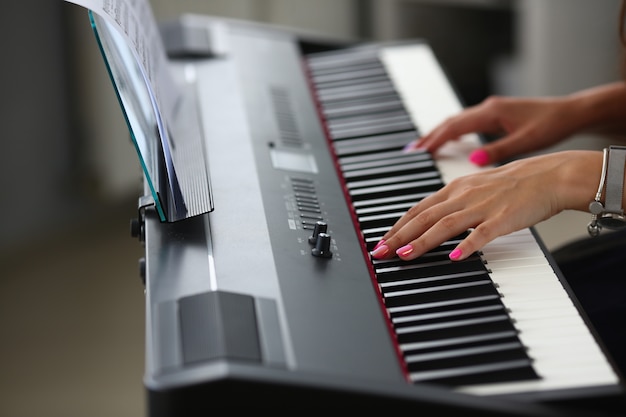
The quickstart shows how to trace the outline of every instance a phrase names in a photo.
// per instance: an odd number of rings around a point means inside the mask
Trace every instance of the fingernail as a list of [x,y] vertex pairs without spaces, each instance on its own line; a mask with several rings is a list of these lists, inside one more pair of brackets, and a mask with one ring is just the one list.
[[462,256],[462,252],[460,249],[456,248],[449,254],[449,258],[452,260],[456,260],[460,258]]
[[379,247],[385,243],[385,239],[381,240],[377,243],[373,249],[373,251],[374,251],[379,248]]
[[371,255],[375,258],[381,258],[385,256],[389,251],[389,247],[387,246],[388,245],[382,244],[371,252]]
[[418,141],[414,140],[405,145],[403,149],[402,150],[403,153],[407,153],[413,150],[417,142]]
[[469,157],[469,161],[479,166],[483,166],[489,163],[489,155],[485,150],[481,149],[477,149],[471,153]]
[[396,254],[399,256],[406,256],[413,252],[413,247],[410,245],[406,245],[396,250]]

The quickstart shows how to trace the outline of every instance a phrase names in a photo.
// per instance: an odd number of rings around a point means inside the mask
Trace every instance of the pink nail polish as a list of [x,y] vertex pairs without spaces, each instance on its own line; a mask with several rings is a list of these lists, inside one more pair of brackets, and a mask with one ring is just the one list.
[[377,243],[373,249],[373,251],[374,251],[379,248],[379,247],[385,243],[385,239],[381,240]]
[[389,251],[389,247],[387,245],[383,244],[382,244],[372,251],[371,250],[371,255],[375,258],[381,258],[385,256]]
[[456,248],[449,254],[449,258],[452,260],[456,260],[460,258],[462,256],[462,252],[460,249]]
[[469,157],[469,161],[479,166],[483,166],[489,163],[489,155],[485,150],[481,149],[477,149],[471,153]]
[[406,256],[413,252],[413,247],[410,245],[406,245],[396,250],[396,254],[399,256]]

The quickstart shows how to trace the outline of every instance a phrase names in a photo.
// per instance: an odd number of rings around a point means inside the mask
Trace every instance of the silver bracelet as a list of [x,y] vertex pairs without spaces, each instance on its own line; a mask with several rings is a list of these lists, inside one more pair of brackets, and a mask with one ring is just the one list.
[[[600,181],[597,192],[594,199],[589,205],[589,210],[593,216],[587,227],[588,233],[593,237],[598,236],[602,228],[616,229],[626,226],[626,219],[622,205],[624,185],[624,176],[626,161],[626,147],[613,145],[603,150],[603,163]],[[604,189],[605,199],[604,204],[601,200]]]

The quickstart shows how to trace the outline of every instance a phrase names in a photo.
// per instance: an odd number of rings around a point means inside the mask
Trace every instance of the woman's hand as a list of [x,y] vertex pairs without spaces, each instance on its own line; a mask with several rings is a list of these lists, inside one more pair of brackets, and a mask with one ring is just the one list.
[[480,166],[502,161],[513,156],[539,150],[557,143],[580,129],[579,120],[573,117],[570,100],[563,98],[524,99],[494,96],[448,119],[420,139],[408,145],[405,150],[424,149],[434,153],[448,141],[458,139],[464,134],[476,132],[493,135],[503,135],[500,139],[478,149],[470,155],[470,161]]
[[417,149],[424,149],[434,153],[448,141],[457,139],[467,133],[478,133],[501,136],[499,140],[487,144],[470,154],[470,161],[480,166],[503,161],[515,156],[544,149],[557,143],[580,131],[589,130],[622,134],[626,133],[626,118],[623,117],[626,106],[626,83],[616,82],[591,88],[567,96],[548,98],[513,98],[494,96],[475,106],[471,107],[448,119],[420,139],[407,145],[406,150]]
[[474,229],[449,255],[452,260],[463,260],[495,238],[536,224],[566,209],[586,210],[598,187],[602,162],[602,153],[595,151],[565,151],[520,160],[495,168],[455,179],[440,190],[424,199],[409,209],[383,237],[372,252],[374,258],[388,258],[396,255],[405,260],[413,259],[469,229]]

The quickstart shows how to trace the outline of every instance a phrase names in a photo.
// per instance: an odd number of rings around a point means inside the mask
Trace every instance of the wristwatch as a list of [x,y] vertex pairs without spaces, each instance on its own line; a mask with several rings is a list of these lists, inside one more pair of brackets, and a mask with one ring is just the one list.
[[[589,210],[592,215],[592,219],[588,226],[588,231],[591,236],[597,236],[602,228],[613,229],[617,229],[626,226],[626,218],[622,204],[624,189],[624,176],[626,161],[626,146],[611,145],[610,147],[603,150],[603,164],[600,182],[595,198],[589,205]],[[604,202],[601,201],[603,193],[604,190]]]

